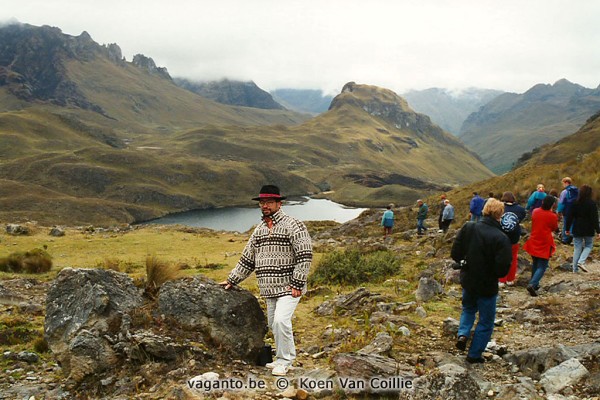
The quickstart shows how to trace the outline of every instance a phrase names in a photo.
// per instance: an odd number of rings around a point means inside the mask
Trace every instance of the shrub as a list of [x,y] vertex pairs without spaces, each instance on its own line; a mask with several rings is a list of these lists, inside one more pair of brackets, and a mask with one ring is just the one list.
[[13,253],[6,257],[0,259],[0,271],[6,272],[25,273],[44,273],[49,271],[52,267],[52,258],[45,250],[39,249],[34,249],[30,251]]
[[49,351],[49,346],[48,342],[44,339],[43,334],[42,334],[33,341],[33,347],[36,352],[41,354]]
[[0,345],[5,346],[9,346],[28,343],[31,340],[35,333],[31,328],[31,324],[29,320],[22,316],[4,315],[0,319]]
[[147,290],[151,292],[157,291],[165,282],[179,278],[180,274],[180,270],[178,265],[172,265],[160,260],[155,256],[148,256],[146,259],[146,278]]
[[309,278],[309,284],[336,284],[354,286],[367,282],[374,283],[379,283],[399,272],[401,266],[399,258],[392,252],[385,250],[362,252],[358,249],[348,249],[341,251],[334,251],[325,255]]

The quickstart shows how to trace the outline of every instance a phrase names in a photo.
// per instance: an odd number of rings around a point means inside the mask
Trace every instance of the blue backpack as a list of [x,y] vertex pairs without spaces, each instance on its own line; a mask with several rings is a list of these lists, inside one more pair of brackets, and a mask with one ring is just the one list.
[[578,197],[579,192],[577,187],[571,185],[566,188],[566,195],[564,200],[564,204],[567,205],[572,205]]

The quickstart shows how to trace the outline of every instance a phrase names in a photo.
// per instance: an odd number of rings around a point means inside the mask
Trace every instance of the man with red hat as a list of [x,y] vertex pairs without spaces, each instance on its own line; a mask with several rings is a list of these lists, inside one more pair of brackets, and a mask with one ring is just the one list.
[[258,201],[262,214],[262,222],[256,227],[243,251],[240,259],[225,281],[220,283],[227,289],[240,283],[255,270],[261,296],[266,300],[269,327],[274,335],[276,350],[276,361],[265,366],[273,369],[272,375],[285,376],[296,356],[291,319],[301,297],[306,291],[306,282],[312,259],[312,241],[304,223],[284,213],[280,208],[285,197],[280,195],[279,187],[272,185],[266,185],[261,188],[259,196],[252,199]]

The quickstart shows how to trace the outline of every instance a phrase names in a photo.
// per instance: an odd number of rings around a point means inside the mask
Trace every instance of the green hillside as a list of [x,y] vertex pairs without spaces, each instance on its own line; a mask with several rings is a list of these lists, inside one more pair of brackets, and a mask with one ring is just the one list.
[[157,68],[151,59],[138,55],[131,64],[123,60],[117,45],[99,46],[86,33],[76,37],[65,35],[55,28],[25,26],[10,32],[0,29],[0,35],[7,44],[1,64],[0,98],[0,221],[35,220],[45,224],[110,224],[142,221],[173,212],[210,207],[249,205],[258,187],[267,182],[278,184],[287,195],[313,194],[328,197],[346,204],[366,205],[407,204],[426,193],[442,190],[491,176],[491,172],[459,141],[430,122],[429,117],[413,112],[403,99],[387,89],[349,83],[324,114],[300,124],[305,117],[293,112],[228,106],[205,99],[175,85],[164,68]]

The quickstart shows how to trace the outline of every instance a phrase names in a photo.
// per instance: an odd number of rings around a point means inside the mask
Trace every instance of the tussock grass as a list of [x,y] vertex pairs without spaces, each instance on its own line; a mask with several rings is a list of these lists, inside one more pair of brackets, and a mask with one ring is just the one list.
[[100,263],[99,263],[98,267],[102,269],[111,270],[118,272],[122,272],[122,262],[119,260],[115,258],[106,258]]
[[39,249],[34,249],[29,251],[13,253],[6,257],[0,258],[0,271],[6,272],[23,273],[33,273],[38,274],[48,272],[52,267],[52,258],[45,250]]
[[182,276],[180,266],[177,264],[171,264],[159,259],[154,255],[146,257],[146,289],[151,293],[155,293],[166,282],[177,279]]

